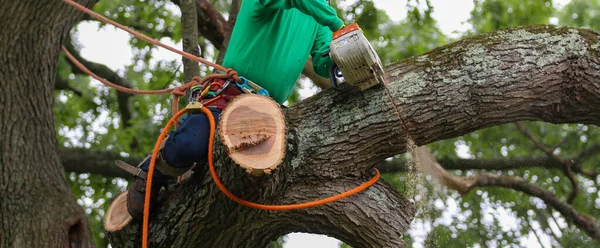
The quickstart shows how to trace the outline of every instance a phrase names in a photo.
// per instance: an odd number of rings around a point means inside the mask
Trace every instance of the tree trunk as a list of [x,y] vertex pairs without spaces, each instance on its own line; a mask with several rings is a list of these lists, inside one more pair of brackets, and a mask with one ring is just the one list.
[[[463,135],[479,129],[520,120],[539,120],[555,123],[575,123],[600,124],[600,66],[598,60],[600,40],[598,34],[588,30],[534,26],[496,32],[464,40],[387,67],[386,71],[390,89],[412,136],[419,145]],[[216,167],[224,184],[234,193],[244,199],[267,204],[297,203],[322,198],[345,191],[367,180],[372,174],[372,168],[386,158],[406,151],[406,136],[382,86],[362,92],[343,87],[342,91],[326,90],[286,110],[287,150],[283,164],[271,175],[257,178],[248,175],[228,158],[218,139],[215,153]],[[153,210],[150,221],[150,244],[154,247],[262,247],[279,236],[295,231],[325,234],[339,239],[355,247],[397,247],[405,245],[400,237],[407,229],[415,211],[411,203],[382,180],[365,191],[331,204],[308,209],[282,212],[260,211],[242,206],[226,198],[213,184],[204,165],[189,180],[161,194],[159,207]],[[109,234],[113,247],[130,247],[139,242],[139,225],[133,223],[121,231]]]
[[[24,0],[22,1],[1,1],[0,6],[0,77],[0,157],[0,247],[90,247],[94,246],[85,214],[70,192],[59,157],[53,117],[53,92],[56,74],[56,65],[61,43],[74,23],[82,14],[61,1],[37,0]],[[80,0],[79,2],[88,6],[94,5],[95,0]]]

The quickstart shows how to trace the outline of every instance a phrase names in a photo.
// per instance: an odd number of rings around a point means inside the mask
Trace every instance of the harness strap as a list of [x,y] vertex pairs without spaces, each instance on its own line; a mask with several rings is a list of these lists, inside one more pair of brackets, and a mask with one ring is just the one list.
[[163,174],[176,177],[182,175],[190,169],[190,167],[175,167],[168,164],[166,162],[162,157],[162,149],[159,153],[156,165],[156,169],[160,171]]
[[[190,167],[176,167],[168,164],[163,157],[162,152],[164,148],[167,139],[165,138],[161,143],[159,148],[159,152],[156,161],[156,169],[160,171],[162,174],[176,177],[182,175],[190,169]],[[126,163],[120,160],[116,160],[115,163],[118,167],[128,172],[136,177],[139,177],[145,180],[147,179],[147,172],[144,172],[141,168],[144,163],[152,157],[149,155],[143,160],[139,163],[137,167]]]

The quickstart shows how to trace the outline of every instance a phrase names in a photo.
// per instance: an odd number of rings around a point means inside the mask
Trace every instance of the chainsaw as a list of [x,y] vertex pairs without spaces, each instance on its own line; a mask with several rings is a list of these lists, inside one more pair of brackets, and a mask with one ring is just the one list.
[[384,84],[384,73],[382,64],[379,57],[371,45],[362,32],[358,24],[352,24],[339,30],[334,33],[330,45],[329,55],[334,62],[329,72],[332,85],[333,88],[337,88],[339,83],[346,81],[352,86],[356,86],[362,91],[372,87],[378,84]]

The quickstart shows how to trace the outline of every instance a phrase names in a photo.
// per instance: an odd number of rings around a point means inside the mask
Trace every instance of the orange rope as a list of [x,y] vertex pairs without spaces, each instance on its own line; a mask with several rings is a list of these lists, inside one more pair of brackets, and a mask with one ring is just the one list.
[[238,82],[242,80],[238,77],[236,72],[230,69],[226,69],[226,68],[220,65],[206,60],[198,57],[194,55],[177,49],[162,43],[155,39],[149,37],[143,34],[133,30],[123,25],[109,19],[71,0],[63,0],[64,2],[97,19],[110,24],[139,38],[150,43],[164,48],[170,51],[178,54],[188,59],[199,62],[217,69],[223,71]]
[[[172,105],[174,115],[165,126],[158,138],[153,151],[148,171],[145,198],[142,228],[142,247],[146,248],[148,241],[149,216],[152,179],[157,156],[160,146],[168,131],[186,111],[186,108],[176,112],[179,97],[185,95],[184,91],[188,89],[194,84],[203,84],[209,80],[217,78],[224,79],[233,79],[238,82],[242,82],[237,73],[232,69],[227,69],[222,66],[198,57],[192,54],[178,50],[111,20],[71,0],[62,0],[66,3],[102,21],[113,25],[137,37],[150,43],[164,48],[180,55],[188,59],[208,65],[225,72],[225,74],[211,74],[200,80],[196,78],[191,82],[178,87],[159,90],[139,90],[131,89],[114,84],[96,75],[78,61],[62,46],[62,49],[66,56],[81,70],[106,85],[120,91],[132,94],[162,94],[170,92],[174,94],[174,101]],[[216,126],[212,114],[209,109],[203,106],[202,110],[208,117],[210,125],[210,134],[208,152],[208,159],[211,175],[217,186],[227,197],[240,204],[245,206],[263,210],[292,210],[312,207],[332,202],[357,193],[371,186],[379,179],[380,175],[378,170],[373,178],[357,187],[343,193],[323,199],[304,203],[287,205],[267,205],[250,202],[237,197],[226,188],[219,179],[214,167],[212,155],[213,149],[214,135]],[[221,96],[218,96],[204,103],[204,105],[217,100]]]
[[[171,88],[156,90],[143,90],[133,89],[121,86],[113,83],[101,77],[94,73],[86,67],[79,61],[63,46],[61,48],[63,52],[66,56],[78,69],[92,77],[107,86],[115,89],[122,92],[130,94],[161,94],[172,93],[174,96],[172,104],[172,114],[177,113],[179,107],[178,105],[180,96],[184,96],[186,91],[194,85],[201,84],[199,85],[204,85],[207,81],[211,81],[215,79],[229,79],[231,75],[225,74],[210,74],[201,79],[198,77],[194,77],[191,82],[184,84],[180,86]],[[179,124],[175,124],[176,126]]]
[[90,70],[86,67],[79,61],[62,45],[62,51],[71,62],[80,70],[107,86],[115,89],[122,92],[130,94],[161,94],[172,93],[174,96],[172,104],[172,112],[173,114],[177,113],[178,109],[179,97],[185,95],[185,91],[194,85],[198,84],[202,84],[207,81],[211,80],[215,78],[227,78],[228,76],[224,74],[213,74],[209,75],[202,79],[199,79],[199,77],[194,77],[191,82],[184,84],[180,86],[171,88],[156,90],[141,90],[133,89],[121,86],[113,83],[97,75]]
[[172,106],[173,113],[177,113],[179,96],[185,96],[185,90],[189,89],[193,84],[198,83],[202,84],[207,81],[217,78],[224,79],[232,79],[238,82],[242,81],[237,72],[230,68],[226,68],[221,65],[217,64],[183,51],[177,49],[162,43],[139,32],[133,30],[127,27],[101,15],[71,0],[62,0],[66,3],[89,15],[94,17],[99,20],[112,25],[150,43],[164,48],[170,51],[178,54],[188,59],[202,63],[215,68],[224,72],[226,74],[212,74],[205,77],[201,80],[199,80],[195,77],[193,81],[178,87],[160,90],[137,90],[131,89],[114,84],[98,76],[86,68],[69,53],[66,48],[62,47],[63,51],[72,62],[81,70],[108,86],[116,89],[120,91],[132,94],[161,94],[171,92],[174,96],[174,100]]
[[[113,88],[119,91],[131,94],[161,94],[170,93],[174,91],[177,87],[158,90],[140,90],[132,89],[115,84],[97,75],[87,68],[80,62],[63,46],[62,49],[63,52],[72,63],[79,69],[105,85]],[[192,83],[187,83],[190,84]]]
[[[319,200],[296,204],[284,205],[267,205],[254,203],[241,199],[229,191],[222,183],[218,177],[214,165],[212,156],[213,152],[214,135],[216,126],[212,112],[207,108],[203,106],[202,111],[208,118],[210,126],[208,154],[208,162],[211,175],[218,188],[230,199],[242,205],[253,208],[264,210],[280,211],[283,210],[293,210],[313,207],[336,201],[342,198],[347,197],[362,191],[374,184],[380,177],[379,171],[375,169],[376,173],[373,178],[357,187],[343,193]],[[146,192],[145,197],[143,219],[142,247],[147,247],[149,212],[152,180],[156,159],[160,145],[164,139],[168,131],[178,118],[187,111],[183,108],[173,116],[166,125],[159,136],[152,154],[147,177]],[[210,100],[211,101],[218,99],[218,97]]]
[[160,144],[165,137],[170,128],[178,119],[182,114],[186,113],[186,109],[182,109],[173,116],[166,125],[159,136],[154,148],[151,159],[147,176],[146,192],[145,197],[144,207],[143,222],[142,247],[147,247],[148,227],[150,201],[152,182],[153,174],[157,155],[160,148]]
[[232,193],[223,185],[218,176],[214,167],[212,153],[213,155],[213,148],[215,125],[214,118],[211,113],[206,107],[201,110],[207,115],[210,125],[210,129],[208,153],[208,162],[211,175],[218,188],[228,197],[234,201],[245,206],[263,210],[270,210],[274,211],[285,210],[291,210],[308,208],[332,202],[357,193],[373,185],[380,177],[379,171],[376,168],[376,173],[374,177],[368,181],[357,187],[343,193],[319,200],[304,203],[285,205],[267,205],[254,203],[241,199]]

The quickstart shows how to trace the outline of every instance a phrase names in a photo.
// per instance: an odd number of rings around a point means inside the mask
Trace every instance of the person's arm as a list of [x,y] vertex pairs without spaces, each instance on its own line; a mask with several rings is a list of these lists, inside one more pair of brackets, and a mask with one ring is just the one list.
[[315,85],[320,88],[323,89],[331,88],[332,87],[329,79],[317,75],[314,69],[311,56],[310,55],[304,66],[302,73],[307,77],[312,80]]
[[288,9],[295,8],[308,15],[313,17],[318,23],[329,28],[332,31],[336,31],[343,26],[343,22],[337,15],[335,9],[328,5],[326,1],[322,0],[254,0],[258,5],[265,8],[276,9]]
[[332,40],[332,31],[321,25],[318,30],[310,53],[312,57],[313,68],[316,73],[320,76],[327,78],[329,78],[329,71],[333,63],[332,59],[328,56],[324,56],[322,55],[329,51],[329,46]]

